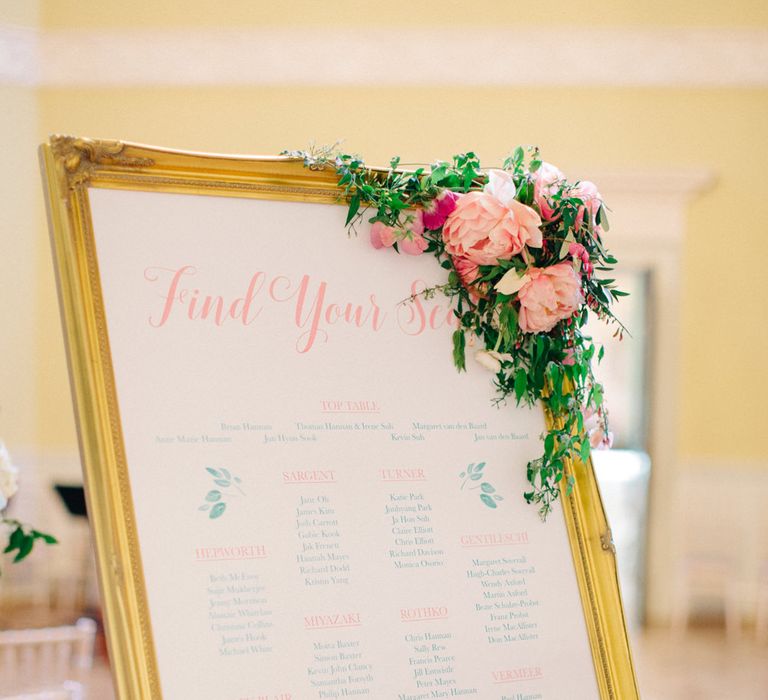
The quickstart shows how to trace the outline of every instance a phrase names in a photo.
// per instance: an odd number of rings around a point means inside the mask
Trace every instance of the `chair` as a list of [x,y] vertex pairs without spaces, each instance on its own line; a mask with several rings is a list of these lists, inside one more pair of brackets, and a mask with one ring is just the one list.
[[96,622],[87,618],[80,618],[75,625],[51,628],[0,631],[0,700],[83,700],[85,696],[82,683],[93,662]]
[[759,576],[757,595],[757,605],[755,621],[755,630],[758,643],[764,644],[768,642],[768,561],[764,561]]
[[61,688],[57,690],[44,691],[40,693],[26,694],[10,696],[3,696],[2,700],[84,700],[85,696],[82,687],[79,683],[71,682],[65,682]]

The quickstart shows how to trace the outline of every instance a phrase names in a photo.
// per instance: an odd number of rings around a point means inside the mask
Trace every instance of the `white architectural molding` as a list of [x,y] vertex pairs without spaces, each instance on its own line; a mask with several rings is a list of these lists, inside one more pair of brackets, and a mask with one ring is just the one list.
[[[768,87],[768,30],[735,28],[620,28],[550,27],[391,29],[369,28],[288,29],[284,28],[151,30],[53,31],[39,33],[0,26],[0,81],[61,87],[73,85],[112,86],[174,85],[265,86],[273,85],[340,86],[394,85],[539,87],[602,86]],[[466,47],[472,47],[473,58],[468,60]]]
[[669,616],[669,595],[676,554],[672,535],[676,522],[677,505],[675,495],[682,468],[678,460],[678,411],[681,399],[678,374],[681,361],[679,330],[681,283],[685,234],[688,227],[688,203],[715,183],[714,173],[706,170],[653,170],[643,171],[584,171],[599,184],[601,193],[611,208],[610,229],[604,241],[620,261],[622,269],[648,272],[651,279],[648,304],[652,314],[652,329],[648,339],[650,358],[648,381],[649,402],[648,449],[651,457],[650,510],[646,565],[648,588],[646,592],[646,617],[652,623],[665,623]]
[[40,71],[39,62],[40,50],[38,33],[32,29],[5,25],[0,25],[0,85],[6,84],[26,86],[34,86],[40,82]]

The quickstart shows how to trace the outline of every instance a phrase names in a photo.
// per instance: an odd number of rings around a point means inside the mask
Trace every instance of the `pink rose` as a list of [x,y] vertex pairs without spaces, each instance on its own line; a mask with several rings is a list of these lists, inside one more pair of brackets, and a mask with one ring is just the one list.
[[471,297],[476,301],[487,296],[487,284],[473,284],[477,279],[479,275],[479,266],[467,258],[455,257],[451,260],[453,260],[454,267],[459,277],[461,282],[468,291]]
[[556,166],[543,162],[535,174],[534,185],[534,201],[544,221],[552,221],[555,217],[555,210],[551,197],[559,191],[561,184],[565,179],[564,175]]
[[582,200],[583,204],[578,209],[575,224],[577,229],[582,226],[586,211],[590,216],[590,221],[593,228],[596,224],[596,216],[602,203],[602,197],[595,184],[589,181],[582,181],[570,189],[568,196]]
[[489,181],[482,192],[476,191],[460,195],[455,208],[446,221],[442,233],[447,252],[455,257],[464,257],[478,265],[495,265],[499,259],[507,260],[521,252],[525,246],[541,248],[542,244],[541,219],[534,210],[514,199],[515,189],[511,176],[504,171],[492,170],[489,174]]
[[414,210],[405,213],[406,220],[402,228],[389,226],[381,222],[375,222],[372,226],[370,232],[371,242],[374,248],[390,247],[397,243],[399,251],[411,255],[418,255],[424,252],[428,245],[427,240],[423,238],[424,226],[421,211]]
[[544,268],[529,268],[527,272],[530,279],[518,292],[518,298],[520,302],[519,325],[524,332],[549,332],[560,321],[573,315],[584,301],[580,280],[572,264],[568,261]]
[[426,228],[432,230],[438,230],[443,226],[447,218],[453,211],[456,207],[456,203],[459,195],[450,190],[443,190],[440,195],[433,200],[424,205],[423,214],[423,223]]

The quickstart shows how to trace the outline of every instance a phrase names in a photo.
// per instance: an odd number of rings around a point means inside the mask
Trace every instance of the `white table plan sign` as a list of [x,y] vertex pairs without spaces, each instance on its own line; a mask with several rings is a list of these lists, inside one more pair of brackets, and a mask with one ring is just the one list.
[[346,236],[344,206],[333,173],[311,171],[288,157],[240,157],[187,153],[114,141],[54,136],[41,151],[71,377],[116,690],[122,700],[310,700],[322,698],[536,700],[635,698],[637,694],[610,537],[590,463],[573,463],[574,490],[563,494],[545,523],[521,496],[526,487],[525,464],[540,452],[546,416],[540,406],[493,405],[490,373],[478,366],[456,373],[449,350],[456,320],[448,299],[418,294],[441,280],[443,270],[424,257],[389,254],[373,249],[366,235]]

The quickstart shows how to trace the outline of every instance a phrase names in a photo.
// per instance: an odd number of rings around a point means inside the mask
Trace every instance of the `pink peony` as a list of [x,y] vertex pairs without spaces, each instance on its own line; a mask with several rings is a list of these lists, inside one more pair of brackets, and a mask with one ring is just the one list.
[[402,228],[396,228],[377,221],[372,226],[370,232],[371,242],[374,248],[390,247],[397,243],[399,251],[411,255],[420,255],[428,247],[428,242],[423,238],[424,226],[421,211],[409,211],[405,213],[406,221]]
[[571,262],[563,262],[544,268],[529,268],[527,273],[531,279],[517,292],[520,303],[519,326],[525,332],[549,332],[559,321],[571,317],[584,301],[580,280]]
[[544,221],[552,221],[555,217],[555,210],[551,197],[558,192],[565,177],[563,173],[556,167],[546,162],[543,162],[535,174],[534,185],[534,201]]
[[577,229],[582,226],[586,211],[590,216],[590,221],[593,228],[596,224],[596,217],[599,209],[602,203],[602,197],[595,184],[589,181],[582,181],[570,189],[568,196],[582,200],[583,204],[578,209],[575,224]]
[[396,241],[396,229],[381,222],[376,222],[371,226],[370,235],[371,243],[375,249],[380,249],[383,247],[391,247]]
[[525,246],[541,248],[542,244],[541,219],[534,210],[514,199],[515,189],[510,175],[504,171],[492,170],[489,174],[489,181],[482,192],[475,191],[459,196],[455,209],[448,217],[443,228],[443,236],[447,252],[455,257],[463,257],[478,265],[495,265],[499,259],[506,260],[521,252]]
[[456,207],[456,202],[459,196],[454,192],[450,190],[443,190],[440,195],[430,202],[424,205],[423,216],[423,223],[426,228],[432,230],[438,230],[443,226],[448,216],[453,212]]
[[466,258],[456,257],[453,260],[454,267],[462,283],[467,289],[471,297],[476,301],[481,298],[485,298],[487,294],[487,284],[473,284],[479,276],[479,270],[478,265]]

